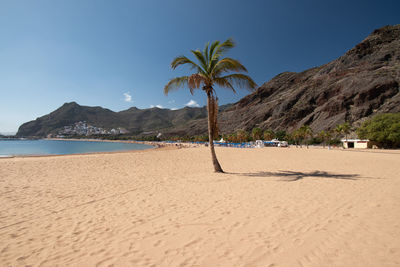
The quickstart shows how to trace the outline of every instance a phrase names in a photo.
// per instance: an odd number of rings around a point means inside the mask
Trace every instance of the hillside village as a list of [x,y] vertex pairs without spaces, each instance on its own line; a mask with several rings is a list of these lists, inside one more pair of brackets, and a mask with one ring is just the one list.
[[89,124],[85,121],[80,121],[73,124],[74,125],[65,126],[57,133],[57,137],[69,136],[74,135],[86,136],[95,135],[113,135],[126,134],[130,132],[125,129],[126,128],[119,127],[115,129],[113,128],[109,130],[99,127],[94,126]]

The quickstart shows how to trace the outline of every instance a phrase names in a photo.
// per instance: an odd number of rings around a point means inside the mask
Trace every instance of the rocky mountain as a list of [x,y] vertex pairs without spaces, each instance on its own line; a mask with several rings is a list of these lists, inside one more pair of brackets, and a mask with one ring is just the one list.
[[36,119],[36,120],[25,123],[19,127],[17,136],[45,136],[50,133],[56,133],[65,126],[68,126],[80,121],[85,121],[89,124],[106,129],[122,127],[126,129],[132,134],[137,134],[149,132],[153,132],[159,129],[170,128],[184,125],[187,121],[206,117],[206,108],[192,108],[186,107],[179,110],[173,110],[156,108],[144,109],[140,109],[133,107],[127,110],[116,112],[100,107],[94,107],[82,106],[74,102],[66,103],[62,106],[49,114]]
[[[367,118],[375,114],[391,112],[400,112],[400,95],[399,91],[400,77],[400,25],[384,27],[376,30],[359,44],[337,59],[322,66],[306,70],[300,73],[288,72],[282,73],[265,83],[255,91],[234,104],[220,107],[219,124],[222,133],[231,133],[241,129],[250,130],[254,127],[276,130],[293,130],[307,123],[314,131],[330,129],[341,123],[347,121],[357,125]],[[54,112],[22,125],[16,135],[21,136],[42,136],[55,131],[61,127],[80,121],[86,121],[99,127],[109,128],[116,127],[124,127],[134,134],[153,132],[157,130],[167,134],[190,135],[203,134],[207,132],[206,108],[185,108],[178,110],[159,109],[155,108],[142,110],[134,108],[119,112],[115,112],[99,107],[84,107],[73,102],[65,104]]]
[[[400,112],[400,95],[399,91],[400,77],[400,25],[386,26],[376,30],[359,44],[342,56],[327,64],[304,71],[300,73],[290,72],[282,73],[265,83],[254,92],[245,97],[220,114],[219,119],[221,133],[231,133],[241,129],[250,130],[254,127],[276,130],[290,130],[298,128],[304,124],[309,125],[315,131],[330,129],[346,121],[356,125],[374,114],[392,112]],[[206,120],[201,120],[190,123],[185,126],[189,134],[197,134],[205,132],[207,128]]]

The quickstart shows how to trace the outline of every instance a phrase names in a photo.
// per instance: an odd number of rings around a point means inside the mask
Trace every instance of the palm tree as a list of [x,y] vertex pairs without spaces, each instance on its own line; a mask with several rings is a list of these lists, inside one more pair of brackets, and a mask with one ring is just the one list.
[[[347,136],[350,131],[350,124],[346,122],[347,123],[340,124],[336,126],[335,131],[337,135],[337,137],[341,137],[344,134],[346,138],[346,143],[347,145]],[[342,146],[345,150],[345,144],[343,141],[342,144]]]
[[340,124],[336,126],[334,130],[336,134],[337,137],[340,137],[343,131],[342,126],[341,124]]
[[323,130],[319,132],[318,135],[318,136],[322,142],[323,146],[324,149],[326,145],[327,136],[327,132]]
[[247,131],[246,131],[242,129],[243,130],[239,130],[237,133],[237,137],[239,142],[242,143],[247,141],[249,135],[248,135]]
[[[351,125],[347,122],[344,123],[336,126],[335,130],[338,134],[339,136],[344,135],[345,137],[345,141],[348,146],[347,137],[351,130]],[[343,148],[345,149],[346,147],[343,141]]]
[[266,140],[272,140],[274,138],[275,134],[272,130],[265,130],[263,136],[265,141]]
[[347,142],[348,137],[347,139],[347,137],[351,130],[351,125],[347,122],[346,122],[341,125],[342,131],[345,136],[346,144]]
[[253,128],[252,133],[253,141],[260,140],[262,135],[262,130],[260,128],[256,127],[257,128]]
[[326,133],[326,137],[328,145],[328,149],[331,149],[331,144],[332,140],[333,130],[331,129],[332,130],[327,130]]
[[231,134],[229,134],[227,138],[228,141],[233,143],[237,142],[237,137],[235,133]]
[[296,129],[298,130],[294,130],[291,134],[292,137],[296,145],[296,149],[299,145],[301,149],[302,147],[302,145],[303,135],[300,129]]
[[309,148],[309,143],[310,139],[308,139],[313,137],[313,132],[310,126],[308,125],[304,125],[300,128],[300,132],[301,131],[303,135],[306,140],[306,147]]
[[177,56],[171,63],[171,68],[174,69],[181,65],[188,65],[196,72],[188,76],[184,76],[171,79],[164,88],[164,93],[167,94],[172,90],[187,86],[193,95],[195,89],[201,89],[207,94],[208,124],[209,145],[211,152],[212,160],[215,172],[223,172],[215,153],[213,138],[215,136],[217,128],[217,116],[218,106],[216,94],[214,87],[217,86],[229,89],[236,93],[233,84],[253,91],[257,85],[249,76],[242,73],[227,74],[227,72],[247,72],[247,69],[237,60],[227,57],[223,57],[225,53],[235,46],[233,39],[229,39],[224,42],[214,41],[211,45],[207,43],[203,51],[195,50],[191,51],[199,63],[194,62],[185,56]]

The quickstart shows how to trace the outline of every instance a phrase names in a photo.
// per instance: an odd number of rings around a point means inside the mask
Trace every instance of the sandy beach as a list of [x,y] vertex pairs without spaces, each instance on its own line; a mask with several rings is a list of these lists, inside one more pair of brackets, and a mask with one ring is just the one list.
[[274,148],[252,149],[216,148],[217,154],[226,174],[213,174],[209,149],[205,147],[179,149],[156,149],[131,153],[118,153],[48,157],[0,158],[0,266],[267,266],[400,266],[400,151],[362,151],[295,148]]

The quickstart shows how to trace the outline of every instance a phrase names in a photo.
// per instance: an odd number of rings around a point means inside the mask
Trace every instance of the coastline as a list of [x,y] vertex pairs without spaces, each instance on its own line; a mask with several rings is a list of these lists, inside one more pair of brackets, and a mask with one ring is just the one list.
[[169,146],[176,146],[176,144],[180,144],[183,147],[196,147],[199,145],[195,144],[187,143],[183,142],[177,143],[179,142],[171,143],[164,142],[158,141],[146,141],[126,140],[115,140],[95,139],[89,139],[91,138],[85,139],[81,139],[73,138],[69,139],[63,138],[45,138],[42,140],[51,140],[72,141],[83,141],[104,142],[130,143],[143,144],[144,144],[156,146],[160,147]]
[[132,153],[145,152],[153,150],[171,150],[184,148],[195,147],[199,147],[199,144],[185,143],[171,143],[161,142],[145,141],[123,140],[115,140],[93,139],[81,139],[73,138],[69,139],[63,138],[44,138],[39,140],[43,140],[66,141],[75,141],[80,142],[78,141],[93,142],[101,142],[124,143],[143,144],[153,146],[148,148],[139,150],[134,149],[134,150],[107,151],[93,152],[83,153],[61,154],[46,154],[34,155],[36,154],[28,155],[0,155],[0,159],[19,158],[42,157],[55,157],[77,155],[82,155],[103,154],[126,153]]
[[[138,150],[103,151],[83,153],[61,154],[30,155],[0,155],[0,160],[4,159],[15,158],[45,157],[55,157],[77,155],[107,154],[122,153],[130,153],[145,152],[153,150],[169,150],[185,148],[202,147],[204,146],[192,143],[182,142],[178,142],[170,143],[166,142],[148,141],[122,140],[115,140],[93,139],[89,138],[85,139],[71,138],[72,139],[60,138],[43,138],[42,140],[69,141],[102,142],[125,143],[144,144],[152,146],[152,147],[146,149]],[[282,149],[303,149],[308,150],[319,149],[332,151],[337,150],[345,152],[372,153],[396,154],[400,154],[400,149],[344,149],[340,147],[331,147],[331,149],[325,148],[319,145],[317,146],[310,146],[309,148],[301,147],[297,147],[293,145],[286,148],[279,148]],[[243,149],[239,148],[229,147],[229,149]],[[264,149],[273,148],[271,147],[265,147]],[[261,149],[259,148],[250,148],[253,149]]]
[[[151,150],[156,149],[161,150],[159,149],[163,149],[163,147],[158,145],[152,144],[142,143],[142,144],[150,145],[153,146],[145,149],[135,150],[137,149],[129,150],[107,151],[92,152],[82,153],[60,154],[41,154],[19,155],[0,155],[0,159],[18,158],[41,157],[57,157],[62,156],[81,155],[102,154],[125,153],[134,153],[138,152]],[[89,139],[74,139],[52,138],[43,138],[42,140],[66,141],[74,141],[97,142],[104,142],[127,143],[134,143],[141,144],[141,143],[132,141],[122,140],[121,141],[115,140],[111,140]]]

